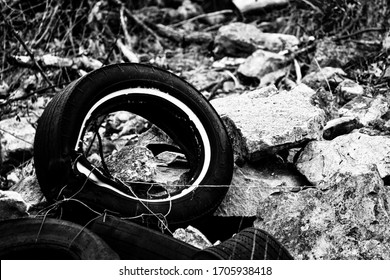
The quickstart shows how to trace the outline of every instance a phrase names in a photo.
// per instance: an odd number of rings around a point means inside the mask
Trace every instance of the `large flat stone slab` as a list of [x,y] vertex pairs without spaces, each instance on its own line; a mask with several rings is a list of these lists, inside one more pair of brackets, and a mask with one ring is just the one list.
[[379,175],[383,178],[390,175],[390,137],[382,136],[371,136],[357,132],[337,137],[331,141],[313,141],[308,144],[301,153],[296,164],[297,168],[312,184],[317,185],[327,181],[342,169],[347,169],[352,172],[366,165],[374,165],[378,168]]
[[[235,144],[234,150],[237,159],[241,158],[245,160],[254,161],[258,160],[267,154],[271,154],[284,149],[298,146],[310,140],[318,139],[322,139],[322,131],[325,121],[325,112],[311,104],[310,97],[315,92],[305,85],[301,84],[289,92],[286,91],[278,92],[276,88],[272,91],[267,87],[259,91],[252,92],[238,96],[234,96],[212,100],[211,103],[229,126],[229,135]],[[268,93],[265,95],[261,93]]]
[[375,166],[364,165],[358,170],[341,170],[330,179],[324,190],[313,188],[295,193],[287,192],[268,197],[259,203],[258,216],[255,226],[267,231],[273,235],[288,249],[295,259],[323,259],[327,260],[350,259],[390,259],[390,223],[389,214],[390,188],[384,185]]
[[234,170],[233,177],[229,190],[224,199],[214,214],[214,216],[227,217],[252,217],[256,216],[257,210],[259,203],[272,194],[279,193],[288,190],[294,191],[307,184],[305,178],[296,170],[292,164],[279,162],[276,158],[268,158],[256,164],[246,164],[241,167],[236,166]]
[[235,22],[221,27],[218,31],[218,33],[215,39],[216,52],[231,56],[240,57],[246,57],[253,53],[256,49],[261,48],[271,51],[276,52],[287,49],[290,49],[299,44],[299,39],[295,36],[286,34],[268,33],[264,33],[254,25],[239,22]]

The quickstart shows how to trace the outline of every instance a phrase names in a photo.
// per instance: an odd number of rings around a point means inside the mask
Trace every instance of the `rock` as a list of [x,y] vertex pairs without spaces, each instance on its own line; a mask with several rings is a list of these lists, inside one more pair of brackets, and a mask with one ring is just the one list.
[[[7,185],[13,185],[14,185],[21,180],[17,174],[18,173],[13,170],[9,172],[6,177]],[[7,191],[9,188],[9,186],[8,186]]]
[[35,175],[31,175],[24,178],[10,188],[10,191],[14,191],[20,194],[23,200],[31,206],[29,207],[37,207],[41,205],[46,202],[46,200],[40,188],[39,184]]
[[188,163],[186,158],[184,154],[180,153],[170,152],[164,152],[159,154],[155,157],[155,161],[157,166],[156,173],[153,178],[155,182],[160,182],[169,185],[164,188],[170,191],[180,190],[182,185],[187,184],[189,179],[188,172]]
[[135,181],[136,182],[148,182],[153,181],[154,177],[156,174],[156,164],[154,160],[154,157],[151,151],[145,147],[140,146],[134,147],[127,147],[127,146],[122,149],[116,153],[106,159],[106,162],[108,169],[113,177],[117,178],[125,182]]
[[350,101],[355,97],[363,95],[365,92],[364,87],[353,81],[348,79],[346,79],[340,83],[337,87],[336,89],[336,93],[338,101],[338,104],[342,105]]
[[374,166],[365,165],[359,171],[349,170],[342,170],[329,180],[325,191],[310,189],[294,193],[283,193],[279,195],[269,197],[259,204],[258,217],[255,226],[267,231],[280,241],[291,253],[295,259],[390,259],[390,221],[389,216],[390,188],[384,186],[377,170]]
[[260,10],[261,10],[272,7],[281,6],[285,6],[289,4],[289,0],[264,0],[260,1],[254,0],[234,0],[232,1],[240,11],[242,13],[254,12]]
[[308,183],[306,179],[296,170],[292,164],[284,163],[279,162],[276,157],[270,157],[256,164],[246,164],[241,167],[236,166],[234,170],[233,177],[229,190],[224,199],[214,214],[214,216],[229,217],[252,217],[256,216],[258,206],[260,202],[270,195],[288,190],[294,190]]
[[279,52],[285,50],[289,50],[293,49],[298,46],[300,42],[298,38],[296,36],[287,34],[275,33],[260,33],[256,39],[255,37],[255,44],[260,47],[273,52]]
[[342,117],[340,118],[334,119],[329,121],[324,128],[323,137],[326,140],[331,140],[341,135],[347,134],[351,132],[355,129],[361,128],[363,126],[362,125],[356,117]]
[[[34,136],[35,136],[35,130],[31,122],[33,122],[37,119],[32,120],[31,118],[21,117],[17,119],[5,119],[0,122],[0,137],[2,148],[2,159],[3,165],[9,165],[17,166],[22,162],[32,157]],[[6,167],[3,166],[2,169]]]
[[195,3],[194,3],[190,0],[183,0],[182,5],[176,9],[182,20],[184,20],[193,17],[194,17],[200,14],[203,14],[203,10],[201,6]]
[[126,111],[119,111],[115,113],[114,112],[113,119],[113,123],[116,128],[121,124],[126,122],[136,117],[136,115],[130,112]]
[[189,226],[185,229],[181,228],[175,230],[173,234],[173,237],[184,242],[189,244],[195,247],[203,250],[204,249],[213,246],[213,244],[208,240],[206,236],[202,234],[199,230],[191,226]]
[[[145,146],[126,146],[106,158],[105,162],[110,173],[114,177],[126,183],[133,182],[151,182],[165,184],[164,190],[173,191],[180,189],[180,186],[185,184],[189,179],[187,175],[188,167],[188,163],[183,153],[171,152],[165,150],[173,147],[167,145],[162,148],[162,150],[155,146],[149,148]],[[153,191],[163,190],[156,185]],[[155,149],[159,149],[155,158],[154,153]],[[101,166],[101,162],[95,162],[96,166]]]
[[[340,68],[328,67],[324,67],[319,70],[312,72],[308,74],[303,77],[302,82],[303,83],[307,85],[313,89],[316,90],[321,87],[326,88],[324,89],[329,90],[330,85],[331,89],[336,88],[344,79],[344,78],[347,74]],[[329,87],[328,85],[329,82]]]
[[277,52],[286,49],[290,49],[299,44],[299,39],[293,35],[270,33],[264,33],[254,25],[239,22],[235,22],[221,27],[218,31],[218,33],[215,38],[216,49],[213,51],[218,54],[222,54],[223,56],[244,57],[251,55],[254,51],[260,47],[266,50]]
[[35,174],[35,170],[33,160],[31,159],[18,166],[19,167],[11,166],[13,168],[5,174],[6,182],[7,184],[4,189],[9,190],[13,186],[22,180],[22,179]]
[[174,141],[162,130],[153,124],[148,130],[138,136],[138,145],[145,146],[145,147],[150,144],[160,144],[158,143],[174,144]]
[[359,166],[364,165],[376,165],[382,179],[390,174],[390,137],[382,136],[371,136],[357,132],[340,136],[330,141],[313,141],[308,144],[301,153],[296,163],[297,168],[312,184],[317,185],[323,182],[327,182],[335,174],[341,169],[346,168],[352,171]]
[[311,66],[312,69],[318,69],[318,65],[321,67],[336,67],[336,68],[345,66],[349,62],[354,58],[359,56],[357,49],[356,43],[343,41],[340,44],[335,42],[330,38],[325,38],[317,42],[316,47],[316,51],[314,55],[316,61],[314,60],[312,61]]
[[363,127],[358,130],[359,133],[365,134],[371,136],[388,136],[389,134],[371,126],[367,126],[369,127]]
[[284,67],[286,63],[286,57],[272,52],[261,50],[257,50],[250,56],[239,66],[238,71],[241,75],[251,78],[257,78],[260,82],[264,75],[274,72]]
[[330,120],[339,117],[339,113],[338,111],[339,107],[333,94],[329,91],[322,87],[321,87],[316,90],[315,94],[311,96],[311,100],[312,104],[321,109],[324,110],[326,116],[326,120]]
[[275,85],[270,85],[268,86],[263,88],[259,88],[245,92],[242,94],[250,98],[254,98],[269,97],[274,95],[279,94],[279,91]]
[[285,77],[286,77],[289,70],[288,66],[287,68],[286,66],[285,68],[279,69],[275,71],[268,73],[261,77],[260,80],[259,88],[263,88],[263,87],[271,85],[276,84]]
[[28,212],[29,206],[23,199],[21,195],[19,193],[12,191],[4,191],[0,190],[0,220],[13,219],[28,216]]
[[233,92],[235,90],[236,86],[234,82],[232,81],[225,81],[222,86],[223,92],[228,92],[226,93]]
[[236,125],[232,119],[225,115],[222,115],[221,118],[224,124],[228,134],[233,150],[234,162],[239,165],[243,165],[246,160],[248,156],[248,149],[244,140],[245,139],[241,131]]
[[145,119],[139,116],[136,116],[136,117],[124,123],[119,127],[120,131],[118,135],[120,137],[125,135],[138,134],[143,132],[148,128],[149,124],[149,122]]
[[265,180],[261,180],[261,178],[256,178],[258,171],[246,165],[242,167],[235,166],[232,180],[228,192],[220,205],[214,214],[214,216],[229,217],[251,217],[256,216],[257,207],[259,202],[266,197],[272,192],[271,187]]
[[9,85],[4,81],[2,81],[0,85],[0,99],[6,99],[9,95]]
[[[265,98],[259,91],[254,94],[246,94],[238,96],[234,96],[212,100],[211,103],[223,118],[230,131],[229,136],[233,142],[234,152],[236,159],[243,159],[251,161],[257,161],[265,155],[289,148],[298,146],[305,142],[314,139],[321,139],[325,116],[323,110],[317,108],[310,103],[309,95],[315,92],[303,84],[288,92],[282,92]],[[263,92],[269,92],[269,87],[266,87]]]
[[350,116],[359,118],[359,121],[365,126],[369,125],[370,123],[375,121],[381,118],[390,108],[390,103],[388,99],[380,94],[375,98],[371,98],[363,96],[357,96],[338,110],[341,116]]
[[224,72],[215,70],[205,66],[201,66],[199,67],[195,67],[197,68],[184,72],[186,73],[182,73],[182,77],[185,79],[196,88],[202,91],[202,90],[206,89],[211,90],[207,87],[210,87],[210,85],[214,85],[214,83],[226,79],[227,75]]
[[120,137],[129,135],[141,133],[145,131],[149,124],[147,120],[137,115],[127,111],[118,111],[111,115],[110,115],[106,124],[106,129],[105,134],[108,135],[114,133],[116,133],[114,137],[110,138]]
[[246,24],[242,23],[233,23],[228,25],[223,26],[218,30],[218,34],[216,35],[214,44],[216,45],[215,53],[219,53],[230,56],[237,57],[246,57],[252,54],[256,50],[256,46],[251,40],[251,39],[262,32],[253,25]]

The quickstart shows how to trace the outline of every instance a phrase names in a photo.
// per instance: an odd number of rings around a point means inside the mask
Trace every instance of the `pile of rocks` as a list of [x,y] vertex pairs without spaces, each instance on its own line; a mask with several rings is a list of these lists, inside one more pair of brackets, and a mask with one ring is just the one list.
[[[341,67],[352,54],[347,47],[337,51],[343,55],[335,56],[333,43],[328,41],[318,43],[315,66],[291,91],[284,91],[260,82],[272,75],[276,78],[286,66],[286,58],[278,53],[268,51],[280,51],[272,36],[269,45],[263,43],[261,51],[246,46],[255,40],[257,32],[253,26],[232,26],[220,30],[221,46],[229,51],[239,49],[236,55],[243,55],[241,49],[254,50],[237,69],[243,75],[260,80],[259,88],[242,94],[213,100],[212,104],[223,118],[234,146],[234,152],[237,165],[231,189],[216,214],[222,216],[257,216],[256,226],[270,232],[282,242],[297,259],[390,259],[389,241],[390,189],[389,185],[390,157],[390,94],[386,92],[379,94],[369,87],[363,86],[349,79],[342,68],[332,66],[336,60]],[[294,46],[296,40],[288,38],[283,39],[285,46]],[[246,35],[245,28],[252,30]],[[323,53],[334,52],[330,56]]]

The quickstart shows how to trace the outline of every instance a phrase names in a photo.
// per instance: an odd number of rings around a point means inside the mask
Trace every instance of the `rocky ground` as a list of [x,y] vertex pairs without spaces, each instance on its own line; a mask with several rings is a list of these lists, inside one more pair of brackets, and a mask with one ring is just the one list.
[[[53,38],[45,31],[56,17],[59,7],[54,4],[40,9],[41,27],[29,15],[28,8],[12,6],[11,1],[2,1],[1,8],[6,20],[2,28],[7,31],[3,37],[4,48],[0,82],[1,189],[0,194],[0,219],[30,215],[47,205],[35,177],[32,158],[34,137],[37,121],[51,97],[62,89],[64,85],[87,72],[100,67],[108,56],[108,63],[135,61],[152,64],[169,70],[190,82],[208,99],[220,115],[228,131],[234,150],[235,166],[233,180],[227,196],[214,215],[222,217],[256,217],[255,226],[269,232],[282,242],[296,259],[390,259],[390,97],[389,90],[390,72],[389,61],[390,39],[387,32],[389,7],[384,2],[349,1],[347,7],[330,0],[328,5],[315,1],[288,1],[282,6],[262,8],[252,13],[237,14],[188,1],[170,6],[127,7],[118,1],[83,1],[79,11],[84,13],[84,17],[72,19],[87,20],[83,36],[53,33]],[[123,149],[123,144],[135,138],[147,141],[151,136],[149,123],[139,117],[118,112],[111,121],[110,145],[104,145],[108,153]],[[147,171],[130,173],[147,181],[156,176],[156,161],[168,163],[178,159],[170,154],[157,160],[146,150],[141,161],[148,162]],[[204,237],[193,228],[179,230],[175,235],[186,241],[201,239],[202,247],[212,245]],[[30,18],[32,25],[40,28],[38,34],[24,33],[25,39],[18,41],[25,26],[19,20],[23,15]],[[122,172],[112,157],[110,163],[115,172]],[[121,15],[122,22],[116,22],[113,13]],[[111,40],[114,33],[120,40]],[[99,32],[107,37],[98,38]],[[69,48],[66,53],[61,44]]]

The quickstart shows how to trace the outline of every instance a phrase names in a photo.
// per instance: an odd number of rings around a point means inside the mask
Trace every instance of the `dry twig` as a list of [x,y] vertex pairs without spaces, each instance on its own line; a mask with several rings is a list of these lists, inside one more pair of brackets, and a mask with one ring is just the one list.
[[68,58],[64,58],[56,56],[50,54],[46,54],[41,56],[33,58],[34,60],[29,56],[19,56],[21,55],[14,56],[10,56],[11,59],[10,62],[18,65],[30,67],[34,66],[35,64],[39,62],[40,67],[47,67],[68,68],[72,68],[77,69],[82,68],[94,70],[100,68],[103,64],[97,60],[83,55],[78,57]]
[[138,57],[136,55],[131,49],[129,46],[124,44],[121,40],[122,39],[117,39],[116,44],[117,46],[123,54],[129,61],[130,62],[138,63],[139,61]]
[[212,34],[205,32],[192,32],[191,34],[187,34],[184,30],[178,30],[171,27],[160,24],[157,24],[156,27],[157,32],[161,35],[175,42],[180,43],[186,42],[187,43],[208,44],[210,44],[213,40],[213,38]]
[[35,60],[34,55],[30,50],[18,33],[16,32],[12,26],[5,17],[1,14],[1,18],[3,18],[5,24],[11,32],[13,36],[17,39],[22,46],[30,57],[34,64],[42,75],[48,84],[51,86],[53,85],[52,83],[37,61]]
[[158,35],[141,20],[136,16],[132,14],[130,10],[125,7],[123,3],[119,0],[113,0],[115,3],[121,6],[121,10],[123,8],[124,13],[132,20],[135,22],[140,26],[147,32],[153,36],[156,40],[156,41],[159,45],[161,49],[163,47],[167,47],[167,45],[163,42],[162,38]]
[[229,9],[227,10],[223,10],[209,13],[205,14],[198,15],[194,17],[187,19],[177,23],[170,25],[172,27],[176,27],[184,24],[187,23],[200,19],[208,17],[218,16],[219,15],[226,14],[230,14],[235,13],[231,10]]
[[124,10],[125,8],[122,4],[120,11],[120,20],[125,39],[125,44],[118,38],[116,42],[116,44],[126,58],[131,62],[139,63],[139,60],[136,54],[134,53],[131,42],[131,37],[129,33],[128,33],[126,21],[124,15]]
[[387,30],[383,28],[368,28],[366,29],[360,30],[351,34],[349,34],[342,36],[333,38],[334,41],[337,41],[347,39],[364,33],[371,32],[384,32]]

